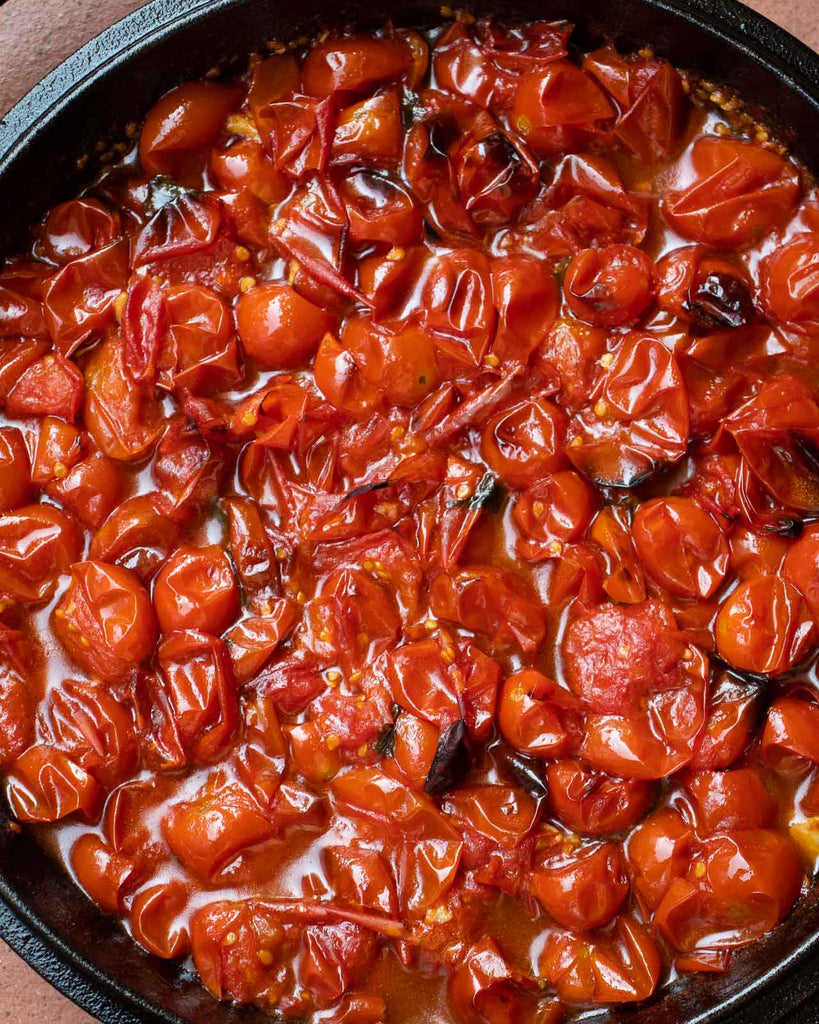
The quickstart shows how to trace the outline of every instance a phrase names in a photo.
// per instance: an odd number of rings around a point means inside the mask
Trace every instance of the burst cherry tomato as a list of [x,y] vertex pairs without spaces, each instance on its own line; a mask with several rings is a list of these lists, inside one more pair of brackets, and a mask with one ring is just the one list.
[[632,246],[617,245],[598,249],[586,249],[573,258],[566,270],[563,283],[564,296],[569,308],[577,318],[592,325],[610,327],[633,325],[652,300],[655,290],[654,266],[644,253]]
[[162,568],[155,579],[153,599],[160,628],[165,634],[175,630],[196,629],[217,635],[222,633],[235,619],[239,609],[239,594],[231,564],[224,550],[218,544],[200,548],[186,546],[178,549]]

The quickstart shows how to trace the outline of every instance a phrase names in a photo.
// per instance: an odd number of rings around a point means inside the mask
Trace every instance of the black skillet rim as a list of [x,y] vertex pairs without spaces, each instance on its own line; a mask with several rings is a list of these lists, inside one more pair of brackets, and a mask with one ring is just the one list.
[[[23,157],[34,136],[46,131],[69,101],[126,62],[136,52],[152,48],[158,40],[179,29],[240,4],[243,0],[151,0],[89,41],[48,74],[8,112],[0,118],[0,188],[8,169]],[[158,1007],[112,979],[70,947],[34,913],[0,875],[0,938],[42,977],[81,1008],[106,1024],[185,1023],[175,1014]],[[786,31],[736,0],[639,0],[643,4],[690,23],[743,52],[772,71],[785,88],[798,94],[819,113],[819,55]],[[799,972],[798,967],[819,949],[819,931],[745,988],[717,1006],[707,1007],[688,1024],[712,1024],[743,1008],[759,1021],[770,1020],[768,1013],[791,1012],[793,1024],[815,1024],[819,1019],[819,973]],[[756,1014],[749,1006],[752,997],[757,999]]]

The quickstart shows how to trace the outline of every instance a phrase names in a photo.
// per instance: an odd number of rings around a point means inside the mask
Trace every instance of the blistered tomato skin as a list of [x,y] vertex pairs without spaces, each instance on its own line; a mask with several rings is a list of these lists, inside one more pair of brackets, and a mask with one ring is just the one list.
[[608,40],[589,53],[565,20],[517,24],[459,16],[432,31],[383,26],[266,43],[260,55],[162,95],[85,190],[45,214],[27,250],[0,270],[0,766],[7,803],[18,822],[44,826],[78,887],[149,955],[193,966],[214,998],[286,1019],[361,1024],[433,1018],[444,1024],[551,1024],[651,998],[680,974],[729,971],[732,949],[760,940],[791,911],[819,848],[819,705],[815,684],[819,625],[819,453],[819,205],[813,179],[762,125],[733,133],[734,117],[691,101],[685,76],[648,46],[623,54]]

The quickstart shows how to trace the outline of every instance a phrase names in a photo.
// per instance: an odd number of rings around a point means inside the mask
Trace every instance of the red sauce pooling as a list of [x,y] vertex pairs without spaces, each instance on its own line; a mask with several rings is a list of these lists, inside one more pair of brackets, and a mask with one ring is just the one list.
[[819,853],[819,697],[814,666],[819,602],[819,208],[808,174],[758,132],[741,138],[688,98],[685,81],[666,60],[601,48],[575,61],[563,22],[503,27],[462,18],[427,38],[408,30],[334,38],[253,61],[246,77],[182,84],[151,109],[135,149],[82,196],[49,212],[28,255],[0,273],[0,593],[3,603],[0,756],[12,811],[54,844],[83,890],[155,956],[191,959],[214,996],[346,1024],[448,1020],[461,1024],[552,1023],[578,1005],[640,1001],[677,973],[727,970],[733,950],[759,939],[788,915]]

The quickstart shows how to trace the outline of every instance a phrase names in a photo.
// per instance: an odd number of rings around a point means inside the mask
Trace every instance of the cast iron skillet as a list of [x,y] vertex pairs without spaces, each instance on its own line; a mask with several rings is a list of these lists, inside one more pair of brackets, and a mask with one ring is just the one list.
[[[364,9],[352,0],[154,0],[90,42],[48,76],[0,121],[0,257],[24,242],[27,229],[50,206],[75,194],[95,167],[81,158],[101,140],[118,141],[128,122],[139,121],[155,99],[178,82],[240,59],[267,39],[289,39],[347,21],[378,23],[388,16],[404,24],[431,25],[440,19],[438,5],[430,0],[371,0]],[[6,807],[0,807],[0,935],[45,978],[81,1006],[108,1024],[184,1024],[270,1024],[270,1014],[218,1004],[192,977],[177,966],[143,954],[116,921],[99,913],[29,833],[11,831]],[[676,63],[718,83],[733,86],[774,125],[793,130],[795,152],[819,172],[819,57],[779,28],[732,0],[480,0],[472,8],[516,19],[567,17],[590,43],[605,32],[626,48],[649,42]],[[590,1015],[595,1020],[625,1024],[712,1024],[716,1022],[815,1024],[819,1018],[819,893],[815,892],[771,936],[739,955],[727,976],[693,976],[641,1007]]]

